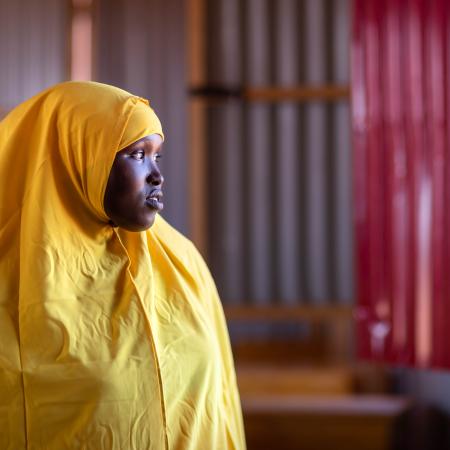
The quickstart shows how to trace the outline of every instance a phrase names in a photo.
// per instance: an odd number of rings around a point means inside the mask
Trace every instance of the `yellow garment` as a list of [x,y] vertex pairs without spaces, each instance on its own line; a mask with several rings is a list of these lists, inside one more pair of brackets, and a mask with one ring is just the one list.
[[[143,135],[162,132],[158,121],[143,100],[119,89],[96,83],[69,82],[55,86],[18,106],[0,124],[0,450],[79,450],[169,449],[216,450],[245,448],[240,407],[225,321],[213,281],[203,261],[191,243],[158,217],[150,231],[135,233],[110,227],[102,205],[107,179],[117,150]],[[147,115],[147,125],[135,124],[135,118]]]

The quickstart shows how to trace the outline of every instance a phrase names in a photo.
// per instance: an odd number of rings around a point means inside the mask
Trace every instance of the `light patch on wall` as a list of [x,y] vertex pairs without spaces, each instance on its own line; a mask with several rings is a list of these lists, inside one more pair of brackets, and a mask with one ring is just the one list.
[[92,80],[92,31],[93,27],[92,8],[92,0],[72,0],[71,42],[71,65],[70,78],[73,80]]
[[433,276],[432,271],[431,252],[432,244],[431,239],[432,233],[431,229],[432,225],[432,188],[430,179],[426,178],[419,187],[418,230],[418,245],[417,266],[416,289],[417,295],[415,316],[417,321],[416,326],[416,353],[417,365],[423,367],[430,366],[432,354],[432,319],[433,303],[432,280]]

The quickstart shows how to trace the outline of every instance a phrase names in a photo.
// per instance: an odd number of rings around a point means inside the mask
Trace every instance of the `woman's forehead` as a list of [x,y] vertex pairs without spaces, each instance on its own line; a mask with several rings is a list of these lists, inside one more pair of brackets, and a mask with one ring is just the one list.
[[119,152],[129,151],[135,149],[148,149],[152,151],[162,151],[163,140],[160,135],[155,133],[155,134],[148,135],[134,142],[123,149]]

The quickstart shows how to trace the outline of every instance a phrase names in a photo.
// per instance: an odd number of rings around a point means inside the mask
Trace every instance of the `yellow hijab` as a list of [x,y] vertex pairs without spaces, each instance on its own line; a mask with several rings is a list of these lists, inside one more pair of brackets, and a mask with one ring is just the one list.
[[0,431],[0,448],[17,450],[66,449],[241,449],[245,447],[240,409],[226,327],[215,288],[205,264],[191,243],[158,217],[150,231],[135,233],[111,228],[103,208],[104,190],[116,152],[144,136],[163,132],[158,119],[145,100],[113,87],[91,82],[67,82],[49,89],[18,106],[0,124]]

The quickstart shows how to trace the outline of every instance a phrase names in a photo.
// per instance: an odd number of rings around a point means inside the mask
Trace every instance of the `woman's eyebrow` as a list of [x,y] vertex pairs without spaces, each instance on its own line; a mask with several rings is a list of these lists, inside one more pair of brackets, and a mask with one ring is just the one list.
[[163,149],[163,143],[159,143],[161,144],[152,144],[151,147],[151,152],[154,153],[161,153]]

